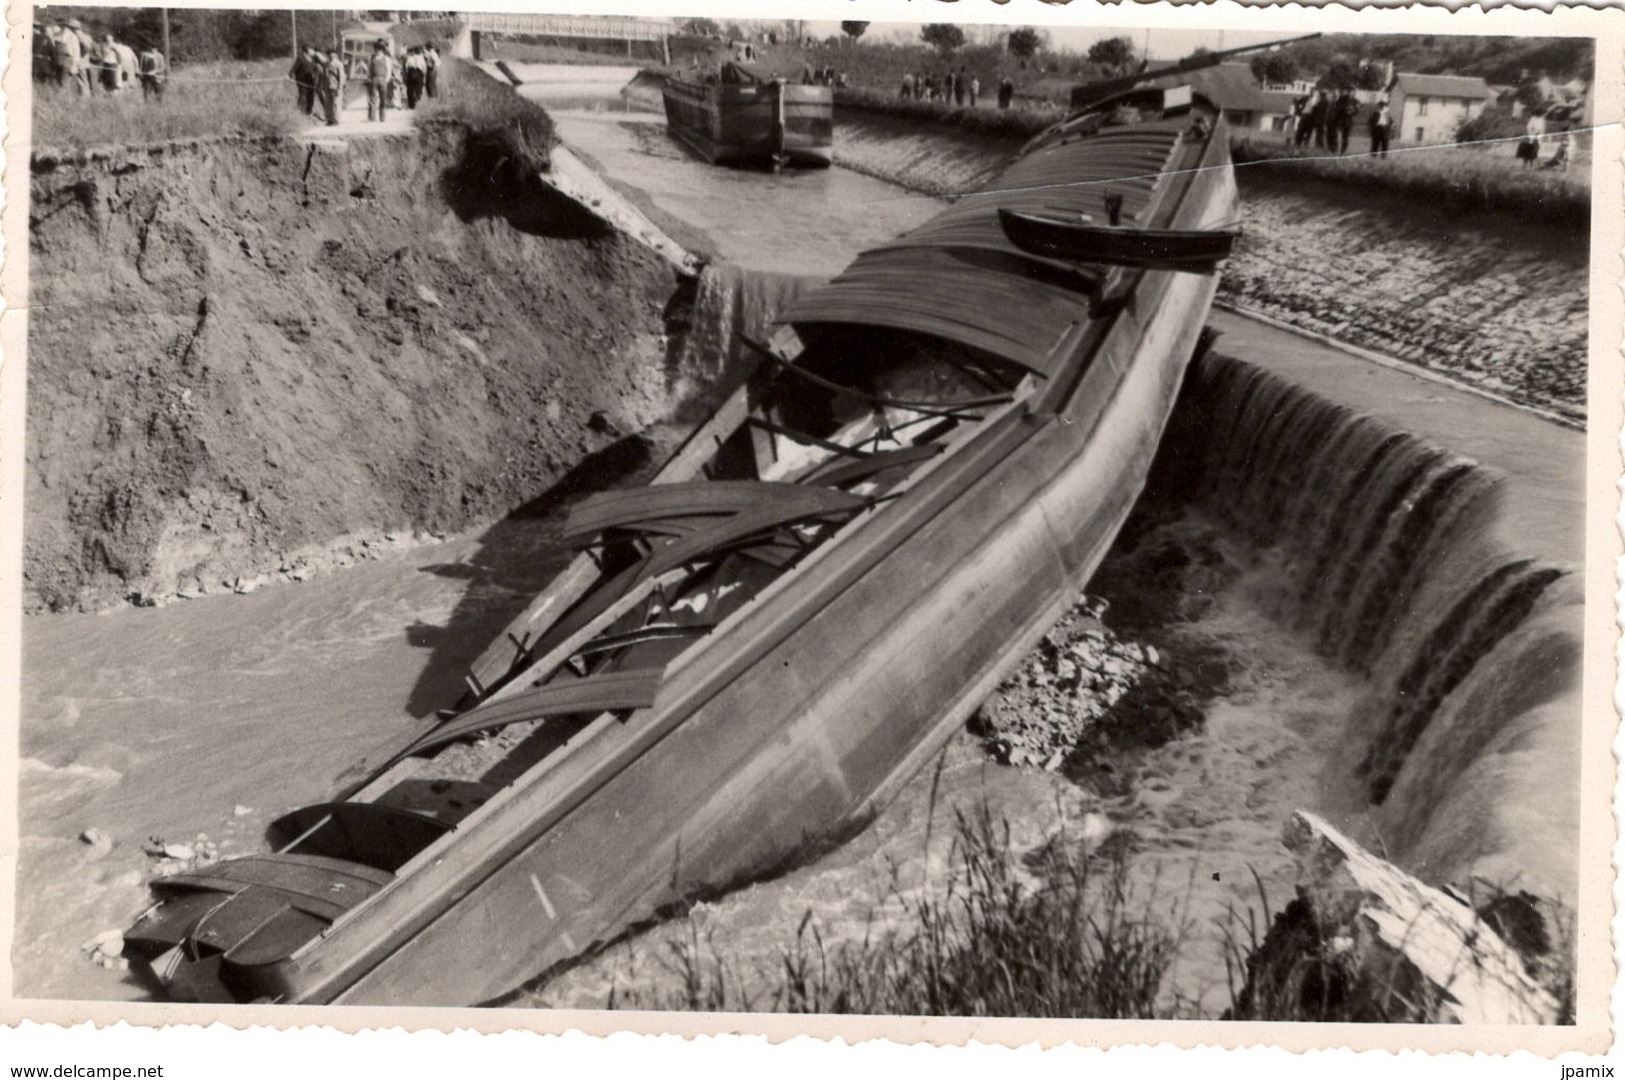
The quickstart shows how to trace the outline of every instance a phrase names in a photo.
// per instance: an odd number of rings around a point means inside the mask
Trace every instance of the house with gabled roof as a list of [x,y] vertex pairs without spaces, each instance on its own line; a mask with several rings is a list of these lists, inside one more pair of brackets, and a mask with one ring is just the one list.
[[1459,125],[1480,114],[1496,96],[1483,77],[1400,73],[1395,76],[1389,92],[1391,114],[1395,119],[1394,139],[1395,143],[1431,143],[1452,141]]
[[1210,99],[1221,109],[1228,124],[1235,131],[1281,131],[1285,129],[1296,95],[1288,90],[1266,88],[1256,81],[1248,63],[1222,63],[1212,67],[1156,80],[1154,84],[1165,87],[1185,82]]

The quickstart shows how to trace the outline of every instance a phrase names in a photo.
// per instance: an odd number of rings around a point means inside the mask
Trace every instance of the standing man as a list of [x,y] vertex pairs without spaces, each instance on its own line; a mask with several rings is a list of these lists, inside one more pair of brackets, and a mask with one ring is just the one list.
[[403,63],[403,76],[405,87],[405,100],[406,108],[415,110],[422,96],[426,74],[426,67],[420,47],[412,47],[408,51]]
[[149,45],[138,56],[139,75],[144,101],[153,98],[162,101],[168,72],[166,59],[161,51],[154,45]]
[[1388,97],[1382,97],[1378,101],[1368,123],[1372,152],[1375,157],[1386,158],[1388,152],[1393,123]]
[[1359,102],[1352,90],[1346,88],[1338,96],[1332,110],[1332,147],[1339,155],[1347,153],[1356,118],[1360,108]]
[[71,81],[81,95],[85,92],[85,87],[79,75],[83,61],[78,38],[72,31],[59,23],[53,23],[48,31],[51,46],[52,78],[58,86],[65,86]]
[[968,90],[968,98],[970,107],[974,109],[977,105],[980,93],[980,87],[979,78],[974,75],[970,78]]
[[67,23],[68,33],[76,39],[78,47],[78,57],[77,72],[81,94],[90,95],[95,88],[96,71],[94,67],[96,44],[93,38],[84,28],[80,20],[72,17]]
[[1326,149],[1332,117],[1332,101],[1329,93],[1317,89],[1311,109],[1310,122],[1314,144],[1317,149]]
[[391,85],[395,77],[395,62],[389,53],[387,40],[380,38],[376,42],[367,70],[368,102],[368,121],[385,121]]
[[430,98],[436,97],[438,93],[438,69],[440,65],[440,60],[437,48],[432,42],[424,46],[424,55],[426,71],[425,78],[425,93]]
[[1004,75],[1001,79],[998,90],[998,108],[1002,110],[1008,110],[1011,106],[1013,98],[1014,88],[1013,80],[1008,75]]
[[307,45],[302,47],[288,72],[288,78],[296,83],[296,107],[301,115],[310,116],[314,114],[315,66],[312,57],[314,51],[312,46]]
[[109,94],[116,93],[120,87],[120,59],[113,35],[109,33],[105,35],[92,55],[97,68],[100,85]]
[[960,69],[952,75],[952,89],[955,106],[964,106],[967,88],[967,78],[965,68],[963,64]]
[[326,124],[331,127],[337,124],[346,78],[346,69],[340,50],[333,50],[320,64],[320,79],[318,91]]

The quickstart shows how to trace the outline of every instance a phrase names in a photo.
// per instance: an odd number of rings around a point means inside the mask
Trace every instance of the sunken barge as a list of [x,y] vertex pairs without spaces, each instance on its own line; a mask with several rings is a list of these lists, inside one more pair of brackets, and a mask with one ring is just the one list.
[[[1082,591],[1139,495],[1210,306],[1238,204],[1222,115],[1187,87],[1132,90],[1084,109],[1032,142],[995,183],[892,242],[861,254],[844,273],[794,303],[771,340],[754,343],[760,365],[644,487],[593,494],[571,510],[564,533],[581,552],[471,667],[465,701],[384,745],[341,776],[329,800],[279,817],[267,853],[206,864],[152,882],[155,905],[126,933],[126,955],[153,990],[175,999],[366,1004],[484,1003],[684,898],[744,881],[869,820],[931,757]],[[500,752],[469,770],[474,741]]]

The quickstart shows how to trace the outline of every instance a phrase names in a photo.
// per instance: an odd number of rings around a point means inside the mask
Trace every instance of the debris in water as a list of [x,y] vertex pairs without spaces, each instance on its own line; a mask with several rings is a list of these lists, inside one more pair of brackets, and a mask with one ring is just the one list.
[[113,839],[101,830],[92,827],[84,830],[79,837],[80,841],[90,846],[99,856],[110,852],[114,845]]

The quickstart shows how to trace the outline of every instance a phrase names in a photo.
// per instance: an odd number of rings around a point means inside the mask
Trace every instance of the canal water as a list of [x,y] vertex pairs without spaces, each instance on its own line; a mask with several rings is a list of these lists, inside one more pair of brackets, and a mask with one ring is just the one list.
[[[1222,925],[1249,909],[1285,904],[1295,875],[1278,833],[1293,809],[1313,809],[1433,879],[1485,868],[1560,891],[1573,870],[1573,811],[1562,798],[1486,806],[1485,794],[1571,769],[1577,707],[1566,697],[1578,661],[1572,585],[1560,570],[1459,541],[1493,512],[1493,482],[1454,457],[1236,364],[1211,365],[1197,407],[1181,406],[1169,460],[1089,592],[1114,600],[1103,622],[1122,643],[1154,648],[1163,669],[1202,673],[1201,726],[1169,743],[1123,751],[1108,775],[1001,766],[966,732],[860,835],[811,863],[713,900],[616,943],[598,957],[511,997],[514,1006],[668,1005],[680,994],[672,943],[698,942],[762,995],[796,933],[811,924],[832,947],[898,926],[906,902],[947,879],[956,812],[988,812],[1011,825],[1013,846],[1029,852],[1054,835],[1133,837],[1137,894],[1185,935],[1174,977],[1180,1009],[1212,1015],[1227,1004]],[[33,618],[25,623],[16,989],[23,996],[134,998],[140,994],[117,967],[93,966],[81,945],[128,922],[145,904],[151,842],[212,846],[224,856],[257,850],[264,825],[279,811],[325,795],[334,774],[368,749],[457,697],[460,670],[562,562],[553,519],[514,519],[448,542],[385,541],[353,567],[243,595],[215,594],[161,608]],[[811,276],[833,273],[857,250],[929,216],[936,204],[843,170],[778,176],[715,171],[666,144],[658,120],[620,111],[610,106],[559,110],[562,137],[636,195],[711,239],[723,263],[696,291],[694,325],[758,323]],[[591,88],[555,79],[548,92],[591,98]],[[80,842],[86,828],[108,836],[110,851]]]

